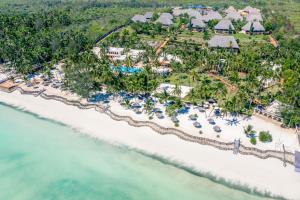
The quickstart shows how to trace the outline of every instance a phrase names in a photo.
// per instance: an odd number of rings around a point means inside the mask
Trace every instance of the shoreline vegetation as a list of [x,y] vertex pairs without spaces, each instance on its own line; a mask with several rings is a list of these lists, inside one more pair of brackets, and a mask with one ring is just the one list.
[[[133,119],[129,116],[121,116],[116,114],[108,108],[96,104],[90,103],[84,104],[79,101],[71,101],[61,96],[52,95],[48,95],[43,92],[45,91],[27,91],[20,87],[15,87],[14,90],[8,92],[15,92],[16,90],[25,95],[32,95],[36,97],[40,96],[41,97],[47,100],[54,100],[59,101],[67,105],[75,106],[81,109],[94,109],[98,112],[103,113],[107,115],[112,119],[116,121],[123,121],[127,122],[130,126],[139,127],[148,127],[157,133],[163,135],[172,134],[183,140],[190,142],[197,143],[203,145],[207,145],[211,146],[220,150],[230,151],[234,151],[234,142],[228,143],[210,139],[209,138],[193,136],[175,128],[166,128],[155,123],[150,121],[138,121]],[[251,155],[261,159],[275,158],[287,163],[293,165],[295,164],[294,153],[290,152],[286,152],[270,150],[261,150],[254,147],[247,147],[241,144],[240,143],[239,153],[243,155]]]

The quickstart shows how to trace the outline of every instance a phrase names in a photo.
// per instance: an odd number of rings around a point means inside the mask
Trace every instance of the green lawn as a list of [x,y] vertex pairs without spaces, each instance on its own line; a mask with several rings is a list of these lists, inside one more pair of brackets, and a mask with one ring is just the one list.
[[203,38],[203,33],[201,32],[192,32],[188,30],[183,31],[182,33],[178,34],[176,38],[178,42],[182,42],[186,41],[190,43],[200,44],[204,44],[205,42]]

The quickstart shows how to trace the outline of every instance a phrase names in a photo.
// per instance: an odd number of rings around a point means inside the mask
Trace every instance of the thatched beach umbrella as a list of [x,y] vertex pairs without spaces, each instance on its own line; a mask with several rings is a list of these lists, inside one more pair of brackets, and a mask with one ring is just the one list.
[[198,108],[199,112],[203,112],[201,113],[206,112],[204,108],[202,107],[200,107]]
[[213,125],[215,124],[215,121],[211,118],[210,119],[209,117],[208,122]]
[[193,125],[197,128],[201,128],[201,124],[198,122],[194,122]]
[[162,119],[164,118],[164,115],[161,113],[156,113],[157,118]]
[[136,108],[135,107],[134,112],[137,114],[141,114],[142,112],[140,109]]
[[197,115],[193,114],[195,115],[189,115],[189,119],[194,121],[197,120]]
[[221,128],[218,126],[214,126],[213,128],[215,132],[219,132],[217,133],[221,132]]
[[172,116],[171,119],[172,122],[176,123],[180,122],[179,121],[176,116]]

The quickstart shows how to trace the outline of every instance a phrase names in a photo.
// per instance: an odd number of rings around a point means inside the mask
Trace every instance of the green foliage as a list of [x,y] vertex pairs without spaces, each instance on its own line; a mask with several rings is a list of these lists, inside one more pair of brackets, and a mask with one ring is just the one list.
[[254,130],[252,125],[248,125],[245,129],[244,127],[244,132],[248,138],[249,137],[252,135],[255,135],[256,133],[256,131]]
[[82,31],[74,30],[61,30],[62,28],[71,24],[71,20],[69,15],[59,10],[55,10],[47,12],[27,13],[22,14],[18,13],[0,13],[0,31],[0,48],[1,50],[0,59],[11,62],[10,66],[15,68],[20,72],[25,73],[30,73],[34,70],[33,65],[43,65],[52,61],[57,61],[65,57],[77,56],[78,53],[88,48],[90,43]]
[[270,131],[263,131],[259,132],[259,140],[262,142],[272,142],[273,138],[272,140],[272,135],[268,132]]
[[257,141],[255,137],[253,137],[250,139],[250,143],[254,145],[258,144],[257,143]]

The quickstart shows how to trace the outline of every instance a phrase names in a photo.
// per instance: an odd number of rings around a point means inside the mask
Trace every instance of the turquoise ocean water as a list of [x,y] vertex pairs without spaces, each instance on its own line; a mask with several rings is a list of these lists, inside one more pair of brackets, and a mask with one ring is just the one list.
[[164,163],[124,147],[116,147],[80,134],[68,127],[51,121],[39,118],[31,114],[0,104],[0,200],[128,200],[200,200],[258,200],[263,198],[219,184],[202,177],[191,174],[186,171]]

